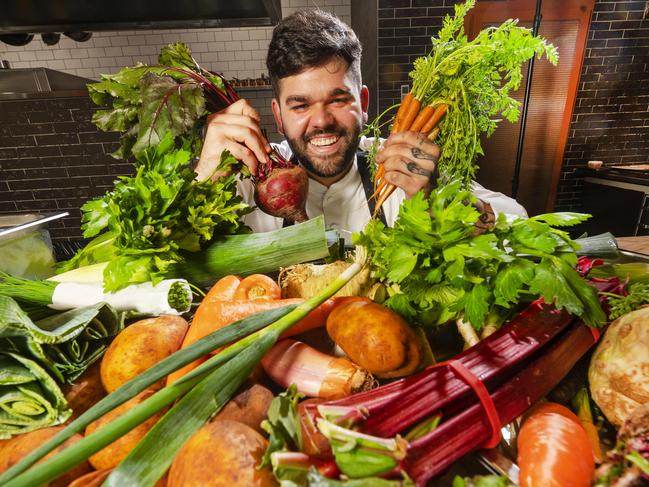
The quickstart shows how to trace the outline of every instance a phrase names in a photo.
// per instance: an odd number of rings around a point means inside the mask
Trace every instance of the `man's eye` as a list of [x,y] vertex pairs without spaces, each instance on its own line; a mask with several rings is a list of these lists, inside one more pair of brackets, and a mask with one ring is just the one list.
[[337,104],[343,104],[347,103],[348,99],[346,98],[337,98],[333,100],[332,103]]
[[307,105],[305,104],[301,104],[299,105],[293,105],[291,108],[291,110],[297,110],[297,111],[306,109]]

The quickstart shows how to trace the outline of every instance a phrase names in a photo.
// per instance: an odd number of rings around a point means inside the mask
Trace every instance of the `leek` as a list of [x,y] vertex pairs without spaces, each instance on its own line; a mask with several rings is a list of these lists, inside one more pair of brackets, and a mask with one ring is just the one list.
[[580,246],[576,251],[576,255],[584,255],[593,258],[614,258],[620,256],[616,238],[609,232],[601,234],[577,239],[573,240]]
[[[29,486],[46,482],[88,457],[164,407],[180,395],[199,383],[185,398],[177,403],[147,434],[138,445],[113,472],[107,481],[108,485],[150,485],[166,471],[171,460],[184,443],[205,421],[225,404],[259,361],[267,349],[273,345],[280,335],[344,286],[362,267],[361,262],[356,262],[342,273],[338,278],[319,294],[298,305],[271,324],[229,346],[178,381],[161,390],[117,419],[71,446],[59,454],[32,467],[29,471],[25,470],[56,446],[49,442],[0,477],[0,483],[10,480],[5,487]],[[85,413],[57,436],[62,441],[78,430],[93,410],[97,413],[102,402],[105,409],[102,413],[117,406],[114,396],[131,384],[139,381],[145,387],[159,378],[150,373],[166,362],[176,370],[200,355],[194,354],[191,360],[180,360],[179,354],[185,352],[184,357],[188,356],[189,351],[211,339],[212,345],[233,328],[240,328],[243,322],[255,321],[267,312],[241,321],[217,331],[166,359],[120,388]],[[183,423],[182,434],[178,433],[178,426]],[[232,338],[221,342],[232,343]],[[152,457],[163,460],[149,461]],[[121,398],[120,403],[128,398]]]
[[152,315],[167,314],[180,314],[189,311],[192,299],[191,289],[187,281],[179,279],[168,279],[155,284],[149,282],[132,285],[113,293],[104,293],[102,282],[60,282],[49,280],[31,280],[0,273],[0,294],[11,297],[22,303],[33,305],[44,305],[57,310],[65,310],[94,305],[105,301],[119,311],[135,311],[139,313]]
[[176,268],[175,273],[178,277],[182,277],[197,285],[206,286],[223,276],[233,274],[244,276],[256,273],[276,272],[279,268],[324,258],[329,256],[329,235],[325,231],[323,215],[305,222],[276,230],[262,233],[227,236],[214,242],[203,251],[186,256],[186,262]]
[[118,313],[105,302],[56,314],[34,322],[12,298],[0,295],[0,349],[20,352],[22,356],[36,360],[50,375],[60,383],[71,383],[85,371],[87,367],[101,357],[112,337],[116,336],[123,328],[123,314]]
[[34,361],[15,353],[0,352],[0,439],[7,439],[13,435],[22,434],[37,429],[64,423],[73,412],[67,408],[67,404],[63,394],[54,380]]

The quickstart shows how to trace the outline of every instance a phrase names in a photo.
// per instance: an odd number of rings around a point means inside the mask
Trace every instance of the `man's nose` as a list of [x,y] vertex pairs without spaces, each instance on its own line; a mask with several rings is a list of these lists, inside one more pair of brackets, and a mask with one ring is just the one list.
[[311,125],[315,128],[326,128],[335,125],[335,119],[329,108],[328,104],[316,104],[312,113],[311,120]]

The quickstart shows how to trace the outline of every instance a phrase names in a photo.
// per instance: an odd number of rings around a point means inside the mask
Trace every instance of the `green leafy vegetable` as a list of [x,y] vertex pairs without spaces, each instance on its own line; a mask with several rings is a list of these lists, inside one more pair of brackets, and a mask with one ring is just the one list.
[[261,463],[260,467],[266,467],[271,466],[271,454],[276,451],[302,451],[302,437],[299,417],[297,410],[297,404],[303,395],[297,392],[297,388],[293,383],[285,392],[281,393],[272,400],[267,413],[267,419],[262,422],[261,426],[269,435],[269,443]]
[[566,232],[552,227],[574,225],[585,220],[589,216],[572,212],[541,215],[527,219],[508,217],[501,213],[494,227],[477,236],[474,225],[480,215],[472,205],[477,199],[467,190],[462,189],[462,181],[457,179],[434,190],[428,199],[421,192],[403,203],[394,228],[386,228],[380,221],[372,220],[363,232],[355,235],[355,242],[367,248],[376,273],[391,286],[391,295],[385,304],[401,314],[424,325],[441,324],[451,319],[464,318],[478,331],[487,323],[487,317],[500,317],[501,322],[521,304],[542,297],[545,301],[579,316],[590,326],[599,326],[607,320],[599,304],[596,290],[585,282],[574,269],[577,259],[575,251],[578,246],[571,240]]
[[176,147],[182,145],[182,135],[191,140],[192,158],[199,154],[202,141],[198,134],[207,113],[223,107],[230,103],[227,90],[221,78],[204,70],[197,64],[185,44],[169,44],[161,50],[158,65],[152,66],[140,65],[124,68],[114,75],[102,75],[101,81],[88,85],[89,94],[94,103],[104,106],[112,104],[111,108],[96,111],[92,120],[101,130],[122,132],[120,147],[113,155],[118,158],[141,157],[146,149],[157,145],[169,132],[176,140]]
[[72,411],[68,409],[64,396],[55,381],[49,376],[47,372],[34,361],[18,354],[4,351],[0,353],[0,439],[7,439],[14,435],[26,433],[33,430],[66,422]]
[[[150,281],[155,284],[168,275],[171,266],[184,261],[183,252],[196,252],[215,235],[229,235],[248,231],[239,219],[251,209],[236,195],[236,177],[232,175],[220,178],[215,182],[208,180],[198,182],[194,180],[195,174],[189,166],[190,150],[174,149],[174,138],[168,133],[158,145],[144,150],[140,159],[136,160],[136,175],[120,177],[113,190],[102,197],[88,202],[82,206],[84,237],[93,237],[102,232],[97,244],[91,243],[61,269],[69,270],[85,264],[109,260],[108,265],[104,271],[104,286],[107,291],[115,291],[127,285]],[[225,150],[218,169],[228,169],[238,162]]]
[[614,295],[607,301],[610,306],[609,319],[614,320],[643,306],[649,304],[649,283],[636,282],[628,287],[628,294],[625,296]]
[[453,479],[452,487],[513,487],[514,485],[503,476],[491,475],[485,476],[477,476],[469,478],[464,478],[457,476]]
[[12,298],[0,295],[0,351],[10,351],[36,361],[55,379],[61,383],[70,383],[80,376],[89,366],[101,357],[111,340],[123,327],[122,317],[109,305],[101,303],[55,314],[34,323]]

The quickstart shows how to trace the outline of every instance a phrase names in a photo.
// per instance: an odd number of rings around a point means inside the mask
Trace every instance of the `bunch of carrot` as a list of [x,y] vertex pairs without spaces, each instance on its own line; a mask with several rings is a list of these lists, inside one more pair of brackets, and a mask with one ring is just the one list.
[[[447,111],[449,104],[442,102],[432,102],[421,108],[422,104],[421,100],[423,96],[417,96],[413,93],[415,86],[413,90],[404,97],[396,114],[390,133],[394,134],[409,131],[424,134],[429,140],[434,141],[439,134],[438,124]],[[380,165],[376,172],[374,182],[374,193],[372,197],[376,199],[376,203],[375,216],[380,210],[381,206],[393,192],[397,187],[387,182],[384,178],[385,171],[383,165]]]

